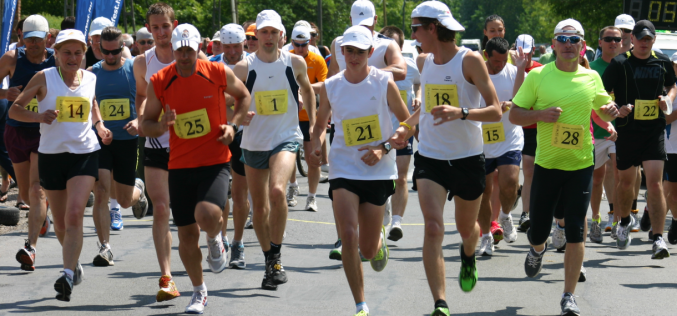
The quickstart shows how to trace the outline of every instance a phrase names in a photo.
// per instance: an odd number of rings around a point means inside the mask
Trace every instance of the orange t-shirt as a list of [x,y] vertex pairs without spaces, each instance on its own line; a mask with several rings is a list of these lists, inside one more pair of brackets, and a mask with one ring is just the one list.
[[193,168],[221,164],[229,162],[231,158],[231,154],[227,146],[217,140],[222,135],[219,126],[227,123],[227,118],[224,92],[227,86],[227,80],[224,65],[220,63],[214,63],[198,59],[194,73],[188,77],[183,77],[178,74],[174,63],[155,74],[151,78],[154,91],[164,108],[168,107],[176,111],[177,117],[174,126],[169,128],[170,132],[170,154],[168,168],[173,169]]
[[[328,69],[325,61],[321,56],[309,51],[307,56],[304,58],[307,65],[307,74],[309,78],[311,84],[319,82],[324,82],[327,77]],[[302,107],[299,112],[299,121],[309,121],[308,115],[305,109]],[[295,53],[292,49],[291,53]]]

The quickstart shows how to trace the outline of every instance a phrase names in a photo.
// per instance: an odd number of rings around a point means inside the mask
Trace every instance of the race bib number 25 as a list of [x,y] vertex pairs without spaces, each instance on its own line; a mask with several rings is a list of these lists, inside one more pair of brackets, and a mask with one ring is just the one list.
[[187,139],[197,138],[208,134],[211,130],[208,114],[206,109],[201,109],[177,115],[174,130],[178,138]]
[[89,121],[90,109],[90,100],[85,97],[57,97],[56,104],[56,108],[59,112],[57,119],[58,122],[76,122],[83,123]]

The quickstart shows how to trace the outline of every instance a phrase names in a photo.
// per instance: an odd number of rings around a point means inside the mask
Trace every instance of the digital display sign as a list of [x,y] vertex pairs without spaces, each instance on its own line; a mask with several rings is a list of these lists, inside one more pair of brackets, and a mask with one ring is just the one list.
[[677,15],[677,0],[624,0],[624,12],[632,16],[636,21],[643,20],[648,20],[652,22],[657,30],[677,30],[677,25],[676,21]]

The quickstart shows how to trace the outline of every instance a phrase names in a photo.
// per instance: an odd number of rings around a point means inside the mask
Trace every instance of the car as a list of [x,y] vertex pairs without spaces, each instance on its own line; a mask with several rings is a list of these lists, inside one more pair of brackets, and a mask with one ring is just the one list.
[[656,40],[653,46],[654,49],[661,49],[662,53],[670,57],[677,51],[677,33],[656,33]]
[[473,51],[481,51],[482,49],[481,44],[481,40],[479,39],[462,39],[461,42],[461,46],[463,46],[472,50]]
[[416,50],[415,43],[417,41],[411,40],[404,40],[403,48],[402,49],[402,53],[403,57],[408,57],[413,59],[415,61],[418,55],[418,51]]

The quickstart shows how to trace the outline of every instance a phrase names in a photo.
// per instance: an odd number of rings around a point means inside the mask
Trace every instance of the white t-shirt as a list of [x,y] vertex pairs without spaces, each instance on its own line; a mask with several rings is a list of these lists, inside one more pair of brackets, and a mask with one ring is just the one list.
[[[483,122],[483,130],[484,150],[485,158],[497,158],[510,151],[522,150],[524,145],[524,136],[522,127],[511,123],[509,119],[509,110],[503,114],[501,121],[495,122]],[[500,73],[489,76],[495,88],[499,101],[507,101],[512,99],[515,82],[518,69],[513,65],[508,63]],[[501,132],[495,129],[501,127],[497,123],[502,124],[503,141],[487,144],[489,140],[497,141]],[[486,101],[481,97],[481,107],[486,107]]]

